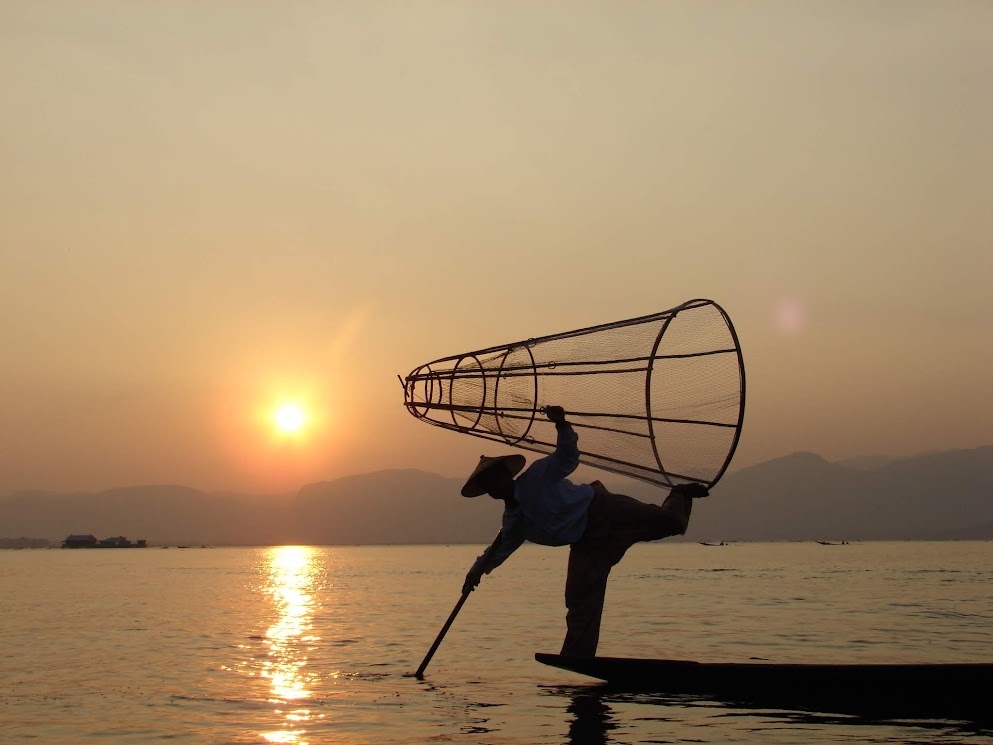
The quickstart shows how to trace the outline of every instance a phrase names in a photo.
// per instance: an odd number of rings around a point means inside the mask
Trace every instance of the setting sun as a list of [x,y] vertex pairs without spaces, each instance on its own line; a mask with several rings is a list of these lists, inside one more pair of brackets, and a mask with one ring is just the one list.
[[280,431],[286,433],[294,433],[300,431],[306,423],[306,417],[302,408],[296,404],[286,404],[279,407],[276,411],[274,417],[275,424]]

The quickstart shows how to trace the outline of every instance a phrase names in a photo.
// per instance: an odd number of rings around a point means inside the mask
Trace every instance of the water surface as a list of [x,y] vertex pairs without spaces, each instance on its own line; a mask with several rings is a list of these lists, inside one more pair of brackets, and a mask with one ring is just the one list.
[[[558,651],[564,628],[563,588],[567,551],[527,545],[481,584],[464,608],[421,681],[410,678],[458,598],[463,575],[482,547],[302,547],[87,551],[31,550],[0,552],[0,742],[81,743],[598,743],[993,742],[991,733],[968,723],[932,721],[870,722],[834,714],[742,708],[715,701],[613,692],[598,683],[533,662],[534,651]],[[718,547],[663,542],[636,546],[611,576],[600,654],[734,662],[763,658],[779,662],[993,662],[993,543],[737,544]]]

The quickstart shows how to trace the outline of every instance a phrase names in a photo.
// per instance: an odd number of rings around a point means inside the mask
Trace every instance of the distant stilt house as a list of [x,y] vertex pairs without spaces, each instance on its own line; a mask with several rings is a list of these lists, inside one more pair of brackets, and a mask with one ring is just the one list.
[[74,534],[69,536],[62,542],[62,548],[93,548],[97,546],[98,542],[97,538],[92,535],[78,535]]
[[147,544],[145,539],[141,539],[133,542],[122,536],[117,536],[98,540],[95,536],[89,535],[70,535],[62,542],[62,548],[144,548]]
[[130,547],[133,545],[125,536],[115,536],[113,537],[109,537],[99,541],[98,546],[102,548],[109,548]]

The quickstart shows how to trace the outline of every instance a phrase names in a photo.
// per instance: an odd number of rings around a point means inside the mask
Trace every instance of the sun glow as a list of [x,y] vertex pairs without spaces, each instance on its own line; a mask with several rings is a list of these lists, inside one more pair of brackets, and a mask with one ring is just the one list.
[[287,434],[296,433],[302,430],[307,422],[307,417],[302,407],[297,404],[283,404],[277,408],[274,414],[274,421],[276,426],[279,431]]
[[326,479],[338,456],[334,447],[337,422],[332,410],[327,380],[316,381],[271,375],[241,386],[233,386],[229,395],[219,403],[216,413],[217,433],[224,444],[232,467],[252,490],[264,490],[271,493],[295,491],[303,484]]

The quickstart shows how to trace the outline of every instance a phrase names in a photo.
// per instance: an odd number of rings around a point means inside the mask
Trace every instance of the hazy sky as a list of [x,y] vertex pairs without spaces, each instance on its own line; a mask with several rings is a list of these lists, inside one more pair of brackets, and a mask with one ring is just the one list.
[[[0,18],[0,495],[23,489],[93,489],[140,483],[181,483],[210,490],[284,491],[304,483],[382,468],[418,467],[450,475],[466,473],[493,444],[421,424],[406,412],[397,376],[434,357],[649,313],[698,297],[713,298],[730,313],[741,338],[750,386],[744,434],[732,469],[802,449],[833,458],[976,446],[993,443],[993,249],[993,4],[986,2],[369,2],[2,0]],[[299,401],[310,420],[301,435],[277,435],[271,417],[282,401]]]

